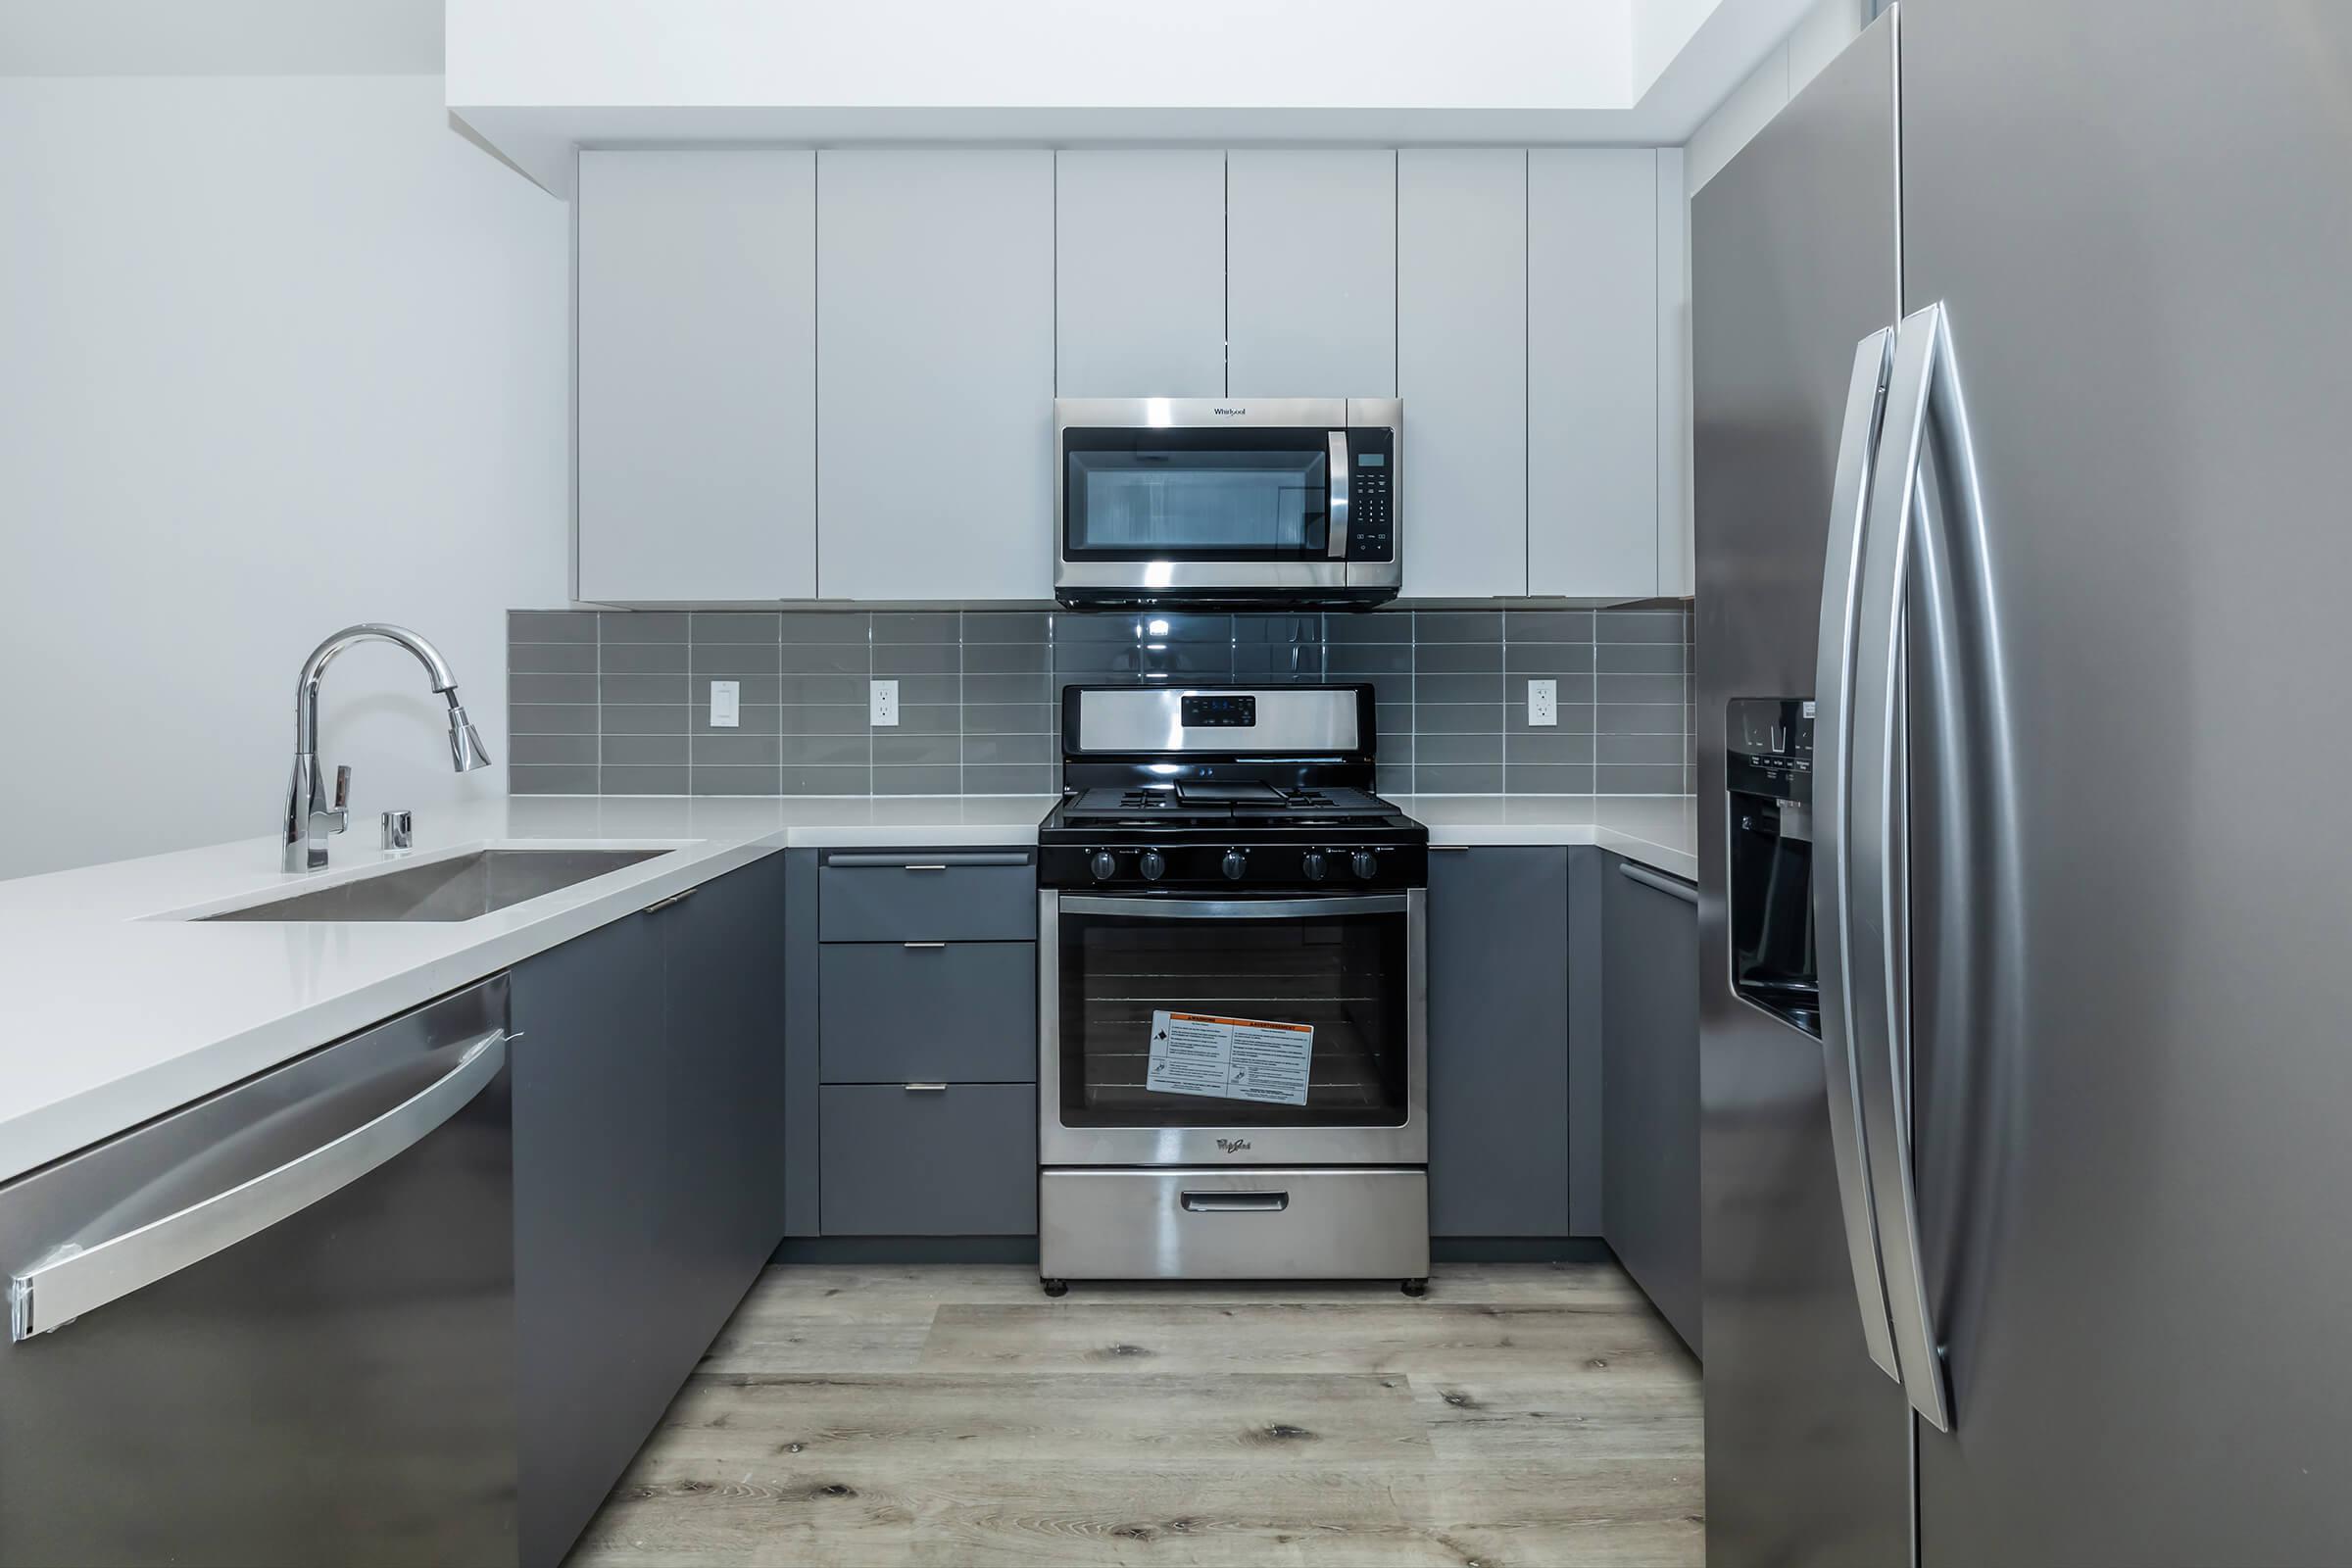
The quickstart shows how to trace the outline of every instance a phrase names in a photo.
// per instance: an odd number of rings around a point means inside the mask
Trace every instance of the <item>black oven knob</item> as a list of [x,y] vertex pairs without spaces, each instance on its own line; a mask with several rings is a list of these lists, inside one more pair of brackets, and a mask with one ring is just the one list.
[[1377,862],[1373,854],[1366,851],[1357,851],[1351,856],[1350,863],[1354,876],[1360,880],[1370,880],[1377,872]]
[[1220,867],[1223,875],[1229,880],[1240,880],[1246,872],[1247,862],[1244,853],[1238,849],[1229,849],[1222,858]]
[[1157,850],[1148,850],[1140,858],[1138,863],[1138,871],[1146,881],[1156,881],[1165,873],[1165,859]]
[[1309,851],[1303,855],[1301,861],[1301,873],[1307,881],[1322,881],[1325,877],[1328,869],[1326,856],[1320,851]]
[[1116,859],[1109,851],[1098,851],[1091,857],[1090,869],[1095,880],[1102,881],[1110,879],[1116,872]]

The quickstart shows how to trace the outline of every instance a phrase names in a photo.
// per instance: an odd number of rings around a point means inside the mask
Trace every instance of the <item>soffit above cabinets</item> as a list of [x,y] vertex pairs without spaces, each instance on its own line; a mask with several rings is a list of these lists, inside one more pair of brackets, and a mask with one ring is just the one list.
[[1350,0],[1265,6],[1261,0],[1191,0],[1181,7],[1101,6],[1074,0],[870,0],[852,6],[789,7],[735,0],[447,0],[447,105],[475,138],[549,190],[567,196],[574,146],[885,143],[1446,145],[1679,144],[1797,21],[1810,0]]

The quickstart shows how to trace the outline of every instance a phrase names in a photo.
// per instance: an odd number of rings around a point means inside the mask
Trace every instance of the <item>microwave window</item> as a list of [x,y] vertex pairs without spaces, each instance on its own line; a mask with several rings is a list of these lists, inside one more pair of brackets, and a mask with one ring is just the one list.
[[1073,553],[1105,552],[1222,556],[1321,554],[1326,548],[1329,460],[1324,450],[1299,447],[1270,450],[1070,450],[1065,477],[1068,544]]

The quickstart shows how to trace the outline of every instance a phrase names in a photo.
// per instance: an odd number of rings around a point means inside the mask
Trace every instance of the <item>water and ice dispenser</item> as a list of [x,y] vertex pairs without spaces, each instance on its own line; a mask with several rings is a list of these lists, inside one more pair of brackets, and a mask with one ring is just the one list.
[[1802,698],[1736,698],[1728,705],[1726,777],[1729,810],[1727,893],[1735,994],[1817,1037],[1821,1027],[1812,901],[1812,780],[1814,701]]

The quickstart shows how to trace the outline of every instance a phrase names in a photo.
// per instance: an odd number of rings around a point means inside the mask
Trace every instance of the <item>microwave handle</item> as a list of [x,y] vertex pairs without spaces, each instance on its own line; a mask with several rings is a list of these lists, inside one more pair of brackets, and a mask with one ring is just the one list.
[[1335,429],[1328,432],[1330,469],[1328,522],[1328,560],[1345,561],[1348,557],[1350,504],[1349,493],[1348,432],[1345,429]]

